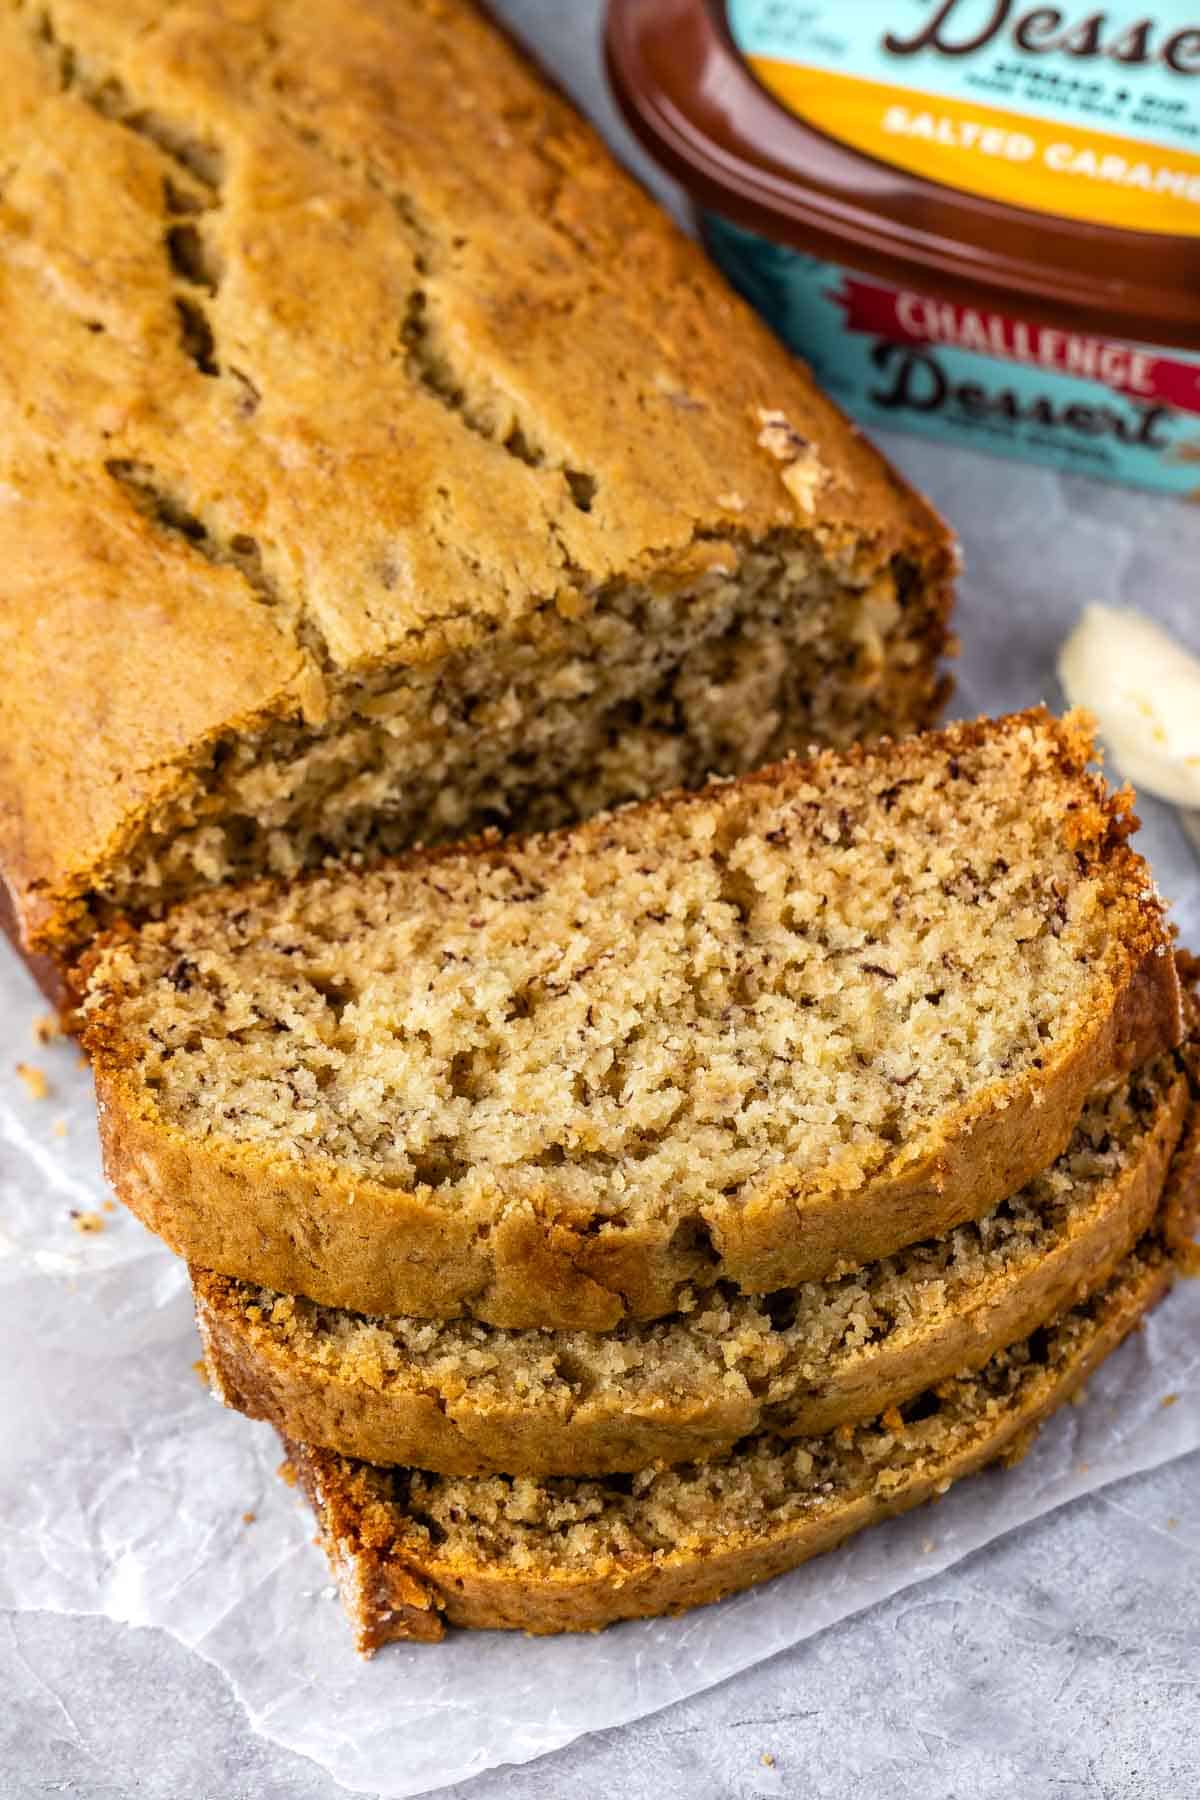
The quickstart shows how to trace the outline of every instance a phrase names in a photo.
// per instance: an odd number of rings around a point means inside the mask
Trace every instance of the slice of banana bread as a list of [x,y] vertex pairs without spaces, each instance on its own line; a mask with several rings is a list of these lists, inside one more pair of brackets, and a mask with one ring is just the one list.
[[448,1625],[547,1633],[595,1629],[616,1621],[687,1610],[792,1568],[881,1519],[910,1510],[997,1459],[1016,1460],[1045,1416],[1074,1393],[1170,1283],[1170,1265],[1160,1249],[1149,1244],[1129,1258],[1107,1290],[969,1376],[946,1381],[904,1409],[893,1408],[873,1423],[791,1443],[772,1436],[750,1438],[726,1460],[607,1478],[449,1477],[375,1467],[285,1440],[289,1460],[312,1502],[323,1542],[360,1650],[368,1655],[391,1639],[438,1640]]
[[1088,727],[1036,712],[815,760],[623,811],[572,831],[404,860],[390,867],[208,894],[92,956],[87,1041],[95,1062],[107,1169],[122,1199],[192,1263],[356,1311],[600,1329],[677,1309],[683,1292],[724,1280],[761,1293],[860,1265],[988,1211],[1063,1152],[1090,1088],[1180,1041],[1180,995],[1166,927],[1144,863],[1127,845],[1129,801],[1088,773]]
[[792,746],[909,730],[932,720],[954,563],[947,532],[607,152],[598,138],[467,0],[271,0],[171,7],[137,0],[42,0],[0,8],[0,864],[25,949],[66,957],[115,911],[151,909],[217,881],[449,837],[496,822],[541,825],[766,760]]
[[503,1331],[469,1322],[369,1319],[195,1269],[191,1275],[210,1382],[225,1403],[273,1424],[285,1435],[373,1463],[412,1465],[445,1474],[604,1474],[728,1455],[737,1441],[755,1432],[813,1436],[873,1417],[953,1375],[967,1373],[1106,1283],[1154,1221],[1188,1104],[1187,1082],[1173,1058],[1163,1058],[1131,1079],[1091,1095],[1068,1148],[1051,1169],[978,1221],[831,1283],[811,1283],[761,1299],[715,1289],[669,1322],[624,1324],[611,1333]]

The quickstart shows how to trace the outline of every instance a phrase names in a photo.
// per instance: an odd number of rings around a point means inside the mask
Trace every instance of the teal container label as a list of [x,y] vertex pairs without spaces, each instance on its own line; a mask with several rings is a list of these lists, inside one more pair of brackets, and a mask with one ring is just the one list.
[[875,158],[929,179],[1004,203],[1117,228],[1178,235],[1200,235],[1200,5],[1197,0],[1162,0],[1151,10],[1140,4],[1043,6],[1016,0],[727,0],[726,12],[733,41],[759,80],[783,106],[815,128]]
[[1200,499],[1200,354],[1112,339],[1036,324],[1006,313],[958,304],[918,290],[900,289],[771,242],[714,214],[702,218],[705,241],[731,281],[813,369],[818,381],[848,412],[869,425],[906,429],[973,448],[1144,487]]

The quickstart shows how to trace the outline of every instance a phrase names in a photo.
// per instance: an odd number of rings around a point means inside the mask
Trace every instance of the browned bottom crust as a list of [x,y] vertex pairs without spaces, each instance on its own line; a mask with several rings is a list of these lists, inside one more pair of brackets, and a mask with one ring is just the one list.
[[[420,1365],[383,1369],[368,1353],[364,1367],[348,1352],[327,1356],[320,1324],[296,1337],[272,1320],[272,1296],[208,1271],[192,1270],[197,1316],[213,1387],[227,1405],[275,1425],[283,1435],[371,1463],[410,1465],[447,1474],[603,1474],[728,1455],[740,1438],[769,1429],[783,1436],[818,1436],[840,1425],[864,1421],[955,1374],[978,1370],[996,1353],[1103,1286],[1153,1222],[1188,1104],[1186,1079],[1178,1074],[1164,1089],[1138,1151],[1115,1176],[1092,1178],[1095,1195],[1044,1252],[979,1279],[914,1329],[885,1329],[855,1357],[832,1358],[821,1381],[800,1367],[785,1380],[736,1381],[721,1363],[719,1343],[700,1340],[712,1363],[711,1379],[682,1385],[657,1368],[632,1380],[595,1381],[577,1334],[524,1334],[510,1352],[503,1332],[473,1328],[460,1354],[467,1371],[442,1378]],[[470,1358],[490,1351],[555,1364],[556,1379],[472,1383]],[[647,1328],[632,1325],[634,1359]]]
[[[753,1438],[725,1463],[648,1475],[638,1496],[571,1479],[500,1488],[501,1477],[452,1481],[450,1519],[461,1521],[464,1503],[475,1514],[465,1523],[439,1523],[438,1477],[416,1479],[285,1440],[289,1459],[307,1493],[360,1650],[367,1655],[393,1639],[439,1640],[447,1625],[546,1632],[595,1630],[616,1621],[686,1611],[793,1568],[879,1520],[913,1509],[986,1465],[1022,1455],[1040,1423],[1079,1388],[1169,1286],[1172,1271],[1166,1255],[1152,1243],[1130,1258],[1110,1287],[1015,1352],[1000,1353],[979,1375],[945,1383],[906,1421],[895,1411],[868,1426],[789,1446]],[[556,1520],[594,1495],[591,1523],[641,1526],[642,1543],[584,1557],[571,1544],[571,1527]],[[669,1483],[679,1523],[669,1540],[653,1510],[658,1486]],[[812,1469],[791,1492],[775,1484],[782,1457]],[[708,1501],[713,1480],[725,1480],[732,1498],[723,1513]],[[749,1507],[740,1498],[761,1470],[769,1491]],[[700,1524],[686,1525],[693,1491]],[[516,1503],[511,1525],[502,1511],[505,1500]],[[546,1524],[522,1525],[538,1509]]]

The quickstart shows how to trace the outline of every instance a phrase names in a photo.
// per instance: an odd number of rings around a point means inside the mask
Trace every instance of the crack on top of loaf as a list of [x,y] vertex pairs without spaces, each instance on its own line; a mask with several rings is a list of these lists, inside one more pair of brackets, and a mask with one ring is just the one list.
[[446,346],[438,334],[431,315],[427,290],[417,287],[410,294],[400,333],[406,354],[406,367],[411,377],[476,436],[499,447],[527,467],[561,474],[572,507],[585,514],[591,511],[599,486],[597,478],[591,473],[551,459],[543,447],[532,438],[509,397],[498,389],[481,403],[470,395],[466,382],[455,367]]
[[119,76],[87,67],[77,50],[58,34],[51,12],[43,7],[36,17],[36,39],[56,62],[62,91],[74,95],[100,117],[150,143],[173,166],[163,177],[164,249],[177,290],[174,299],[181,349],[202,376],[213,379],[221,374],[212,322],[198,295],[216,296],[221,276],[220,261],[206,233],[204,219],[221,206],[225,169],[224,151],[217,143],[156,109],[139,105]]
[[122,489],[137,511],[153,525],[179,539],[210,564],[234,568],[259,600],[275,606],[281,597],[263,567],[259,542],[247,533],[234,533],[226,544],[178,497],[150,464],[130,458],[112,458],[104,464],[107,475]]
[[587,262],[595,265],[595,247],[577,228],[560,214],[560,203],[573,171],[572,146],[586,157],[590,135],[587,127],[570,114],[553,116],[547,96],[541,96],[506,107],[500,115],[503,125],[514,128],[522,147],[540,164],[549,178],[546,191],[537,197],[534,210],[541,221],[572,245]]
[[[408,374],[476,436],[497,445],[526,466],[561,474],[571,506],[584,515],[591,512],[600,486],[596,474],[551,457],[537,439],[529,424],[518,417],[515,401],[497,391],[481,403],[470,395],[467,380],[455,366],[447,346],[435,329],[426,280],[444,270],[466,243],[461,237],[444,240],[412,195],[393,183],[377,165],[329,142],[310,120],[296,117],[285,104],[278,105],[278,121],[307,147],[364,183],[388,203],[412,251],[414,272],[420,280],[409,295],[400,330]],[[555,162],[560,181],[565,173]]]
[[[117,457],[106,460],[104,470],[136,509],[152,526],[179,542],[210,565],[230,569],[240,576],[251,597],[261,604],[284,611],[286,597],[264,567],[261,545],[255,536],[238,530],[224,538],[213,523],[202,520],[149,463],[131,457]],[[301,602],[295,604],[290,630],[297,647],[305,652],[326,676],[336,667],[322,631]]]
[[223,373],[217,354],[216,336],[210,313],[200,296],[210,299],[216,298],[222,274],[220,260],[197,223],[169,224],[164,233],[164,249],[174,283],[174,304],[178,322],[180,348],[202,377],[217,378]]
[[180,345],[184,353],[202,376],[210,378],[219,377],[221,372],[216,356],[215,337],[206,311],[194,299],[176,295],[175,306],[179,324]]
[[169,226],[165,235],[167,253],[173,272],[185,283],[213,296],[218,292],[221,276],[220,262],[198,225],[192,222],[182,222]]
[[[40,36],[59,61],[62,83],[100,115],[150,141],[175,167],[164,179],[164,248],[179,289],[174,295],[182,350],[204,378],[219,378],[225,373],[206,301],[217,294],[223,270],[206,234],[205,216],[221,206],[226,161],[221,146],[152,108],[140,107],[119,77],[84,70],[75,51],[58,38],[49,9],[40,12]],[[497,446],[527,467],[560,475],[571,508],[587,516],[592,510],[600,487],[597,475],[549,454],[510,397],[500,392],[474,397],[443,343],[436,341],[425,286],[417,286],[410,297],[400,333],[410,375],[476,436]],[[464,240],[452,237],[447,243],[413,198],[371,161],[329,141],[309,118],[295,115],[276,82],[271,83],[276,121],[308,147],[366,185],[387,202],[412,252],[414,269],[421,282],[453,260]],[[543,133],[523,140],[554,177],[543,207],[549,222],[570,167],[548,150]],[[252,415],[260,397],[249,377],[240,375],[243,417]],[[589,247],[567,232],[583,255]],[[268,32],[264,39],[268,51],[275,47]]]
[[[43,7],[36,16],[36,38],[56,61],[63,92],[72,93],[101,116],[149,141],[174,164],[194,190],[188,205],[195,205],[194,187],[200,187],[206,205],[217,205],[224,179],[224,158],[219,146],[154,109],[138,106],[119,77],[89,69],[75,48],[59,36],[50,9]],[[166,0],[162,16],[172,9]]]
[[566,186],[567,170],[545,151],[542,142],[531,143],[530,148],[544,166],[554,171],[554,184],[549,195],[539,208],[538,215],[546,225],[574,248],[594,271],[597,266],[595,248],[584,235],[560,215],[559,208],[561,197]]
[[301,144],[365,185],[389,204],[413,251],[416,270],[421,275],[429,273],[432,257],[440,242],[438,234],[424,217],[413,197],[388,179],[374,162],[335,144],[325,137],[310,118],[298,116],[287,103],[277,80],[269,84],[276,103],[273,119]]

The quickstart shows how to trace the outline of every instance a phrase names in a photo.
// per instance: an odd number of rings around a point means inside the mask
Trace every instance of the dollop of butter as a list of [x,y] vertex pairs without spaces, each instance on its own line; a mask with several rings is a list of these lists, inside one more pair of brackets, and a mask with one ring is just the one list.
[[1070,703],[1088,709],[1097,719],[1099,730],[1123,776],[1137,787],[1183,807],[1200,808],[1200,660],[1159,624],[1132,609],[1093,604],[1086,607],[1078,624],[1061,649],[1058,662],[1058,676]]

